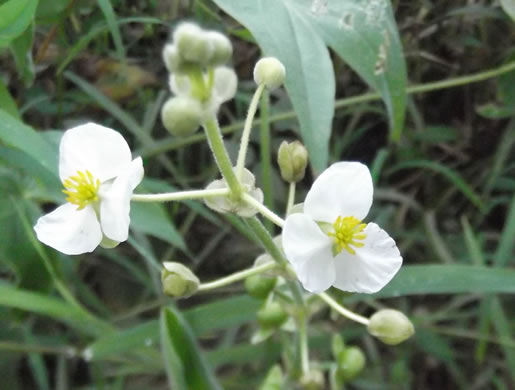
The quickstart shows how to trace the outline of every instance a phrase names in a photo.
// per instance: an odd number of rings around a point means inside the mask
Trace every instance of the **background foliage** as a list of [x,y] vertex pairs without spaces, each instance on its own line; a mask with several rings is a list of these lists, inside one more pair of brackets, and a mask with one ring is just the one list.
[[[160,107],[169,93],[160,51],[176,21],[187,18],[229,34],[235,48],[234,66],[241,79],[237,98],[220,111],[229,150],[235,152],[242,119],[253,91],[252,67],[262,53],[278,56],[288,68],[287,90],[273,93],[268,107],[262,106],[261,130],[255,129],[249,162],[265,192],[267,204],[280,213],[285,207],[285,187],[279,178],[274,158],[280,141],[302,138],[311,153],[312,171],[299,188],[300,201],[317,173],[333,161],[358,160],[370,165],[376,185],[373,218],[398,241],[406,265],[390,285],[375,296],[340,296],[345,304],[366,315],[385,305],[406,312],[417,326],[414,339],[396,348],[386,348],[368,335],[364,329],[319,308],[310,325],[311,354],[324,366],[330,358],[330,338],[335,332],[364,349],[368,360],[365,372],[348,387],[357,389],[412,388],[512,389],[515,370],[514,312],[515,162],[515,74],[513,70],[513,1],[392,1],[326,1],[284,0],[228,1],[0,0],[0,271],[0,372],[5,389],[168,389],[167,372],[175,379],[174,388],[256,388],[274,363],[288,359],[288,348],[281,348],[281,335],[257,345],[250,344],[259,302],[247,296],[241,284],[216,293],[175,302],[162,296],[159,276],[161,261],[184,261],[204,282],[248,266],[261,251],[240,219],[216,215],[199,203],[133,204],[130,240],[117,249],[69,258],[39,244],[31,228],[38,217],[64,200],[57,176],[57,148],[61,131],[88,120],[118,129],[145,160],[144,191],[154,192],[201,187],[218,176],[202,134],[176,140],[167,134],[158,119]],[[272,136],[270,146],[259,137],[269,124]],[[65,296],[63,285],[72,289],[73,297]]]

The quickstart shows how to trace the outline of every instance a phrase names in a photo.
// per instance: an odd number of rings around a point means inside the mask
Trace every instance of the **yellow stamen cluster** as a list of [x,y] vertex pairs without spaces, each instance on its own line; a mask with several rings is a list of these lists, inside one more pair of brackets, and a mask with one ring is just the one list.
[[343,218],[339,216],[333,224],[334,232],[327,233],[330,237],[334,237],[334,246],[333,251],[335,255],[339,254],[343,249],[347,250],[351,254],[356,254],[355,250],[350,246],[359,247],[363,247],[365,243],[356,241],[357,240],[363,241],[366,237],[366,234],[362,233],[367,225],[356,218],[351,216]]
[[68,196],[66,200],[71,203],[79,206],[78,210],[82,209],[92,202],[98,201],[98,192],[100,185],[100,180],[94,178],[92,174],[87,170],[84,172],[78,170],[76,175],[70,177],[63,182],[65,189],[61,191]]

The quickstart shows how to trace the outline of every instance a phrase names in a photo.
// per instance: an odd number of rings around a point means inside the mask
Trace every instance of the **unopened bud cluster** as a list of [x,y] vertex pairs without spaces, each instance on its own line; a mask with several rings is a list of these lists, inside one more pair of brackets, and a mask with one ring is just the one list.
[[192,68],[199,67],[215,67],[225,65],[230,59],[232,55],[232,45],[228,38],[224,35],[216,31],[207,31],[202,29],[194,23],[181,23],[175,30],[173,34],[173,42],[166,45],[163,52],[163,58],[167,68],[170,73],[188,73]]
[[174,32],[172,42],[165,45],[163,52],[163,59],[170,74],[170,88],[175,96],[170,98],[163,106],[161,114],[162,121],[167,130],[174,136],[187,136],[193,134],[206,119],[216,114],[221,104],[233,98],[237,88],[237,78],[234,70],[226,66],[232,55],[232,46],[230,40],[224,35],[216,31],[207,31],[192,23],[181,23]]
[[298,140],[290,143],[283,141],[280,146],[278,152],[278,163],[281,175],[284,180],[290,183],[295,183],[303,179],[305,175],[305,171],[308,163],[308,153],[306,148]]

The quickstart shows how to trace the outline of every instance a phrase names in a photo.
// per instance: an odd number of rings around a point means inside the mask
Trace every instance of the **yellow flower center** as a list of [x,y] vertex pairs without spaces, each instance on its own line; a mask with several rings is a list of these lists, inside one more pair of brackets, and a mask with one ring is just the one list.
[[344,249],[353,255],[357,252],[350,246],[357,247],[364,247],[364,242],[357,242],[366,239],[366,234],[362,233],[367,225],[361,221],[354,217],[341,217],[339,216],[333,224],[334,232],[327,232],[329,236],[334,238],[333,254],[336,256],[338,254]]
[[63,182],[64,190],[61,191],[68,196],[66,200],[71,203],[79,206],[77,210],[80,210],[87,206],[87,205],[98,201],[98,192],[100,185],[100,180],[94,178],[92,174],[87,170],[84,172],[78,170],[76,175],[70,177]]

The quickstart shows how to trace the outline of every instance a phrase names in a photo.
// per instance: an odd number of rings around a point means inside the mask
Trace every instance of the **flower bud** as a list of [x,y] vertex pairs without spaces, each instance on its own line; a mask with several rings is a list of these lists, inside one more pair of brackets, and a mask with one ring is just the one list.
[[[252,217],[257,213],[257,209],[240,199],[236,199],[230,194],[223,196],[218,196],[208,197],[204,199],[205,204],[210,208],[218,212],[223,213],[231,212],[243,217]],[[264,196],[262,190],[255,187],[255,178],[253,174],[244,167],[241,179],[241,183],[244,191],[260,203],[263,203]],[[228,188],[225,178],[211,182],[205,189],[217,189]]]
[[193,134],[200,126],[203,116],[203,111],[199,102],[195,99],[183,96],[171,97],[163,106],[161,113],[162,122],[168,131],[175,136],[187,136]]
[[174,73],[181,70],[182,65],[182,61],[176,46],[172,44],[166,44],[163,50],[163,60],[167,69],[170,73]]
[[284,382],[284,378],[282,370],[279,365],[274,365],[268,372],[267,376],[262,384],[259,388],[259,390],[279,390],[283,389]]
[[173,297],[188,297],[196,292],[200,284],[198,277],[188,268],[181,263],[173,262],[164,262],[161,274],[161,279],[164,293]]
[[279,165],[282,178],[286,181],[292,183],[298,182],[304,178],[308,160],[308,153],[306,148],[298,140],[290,143],[283,141],[280,146],[278,152],[278,165]]
[[259,60],[256,64],[254,68],[254,79],[255,83],[259,85],[264,84],[270,91],[279,87],[284,83],[286,74],[284,65],[275,57],[267,57]]
[[216,31],[210,31],[205,33],[207,38],[210,42],[213,48],[212,54],[209,60],[209,65],[215,67],[219,66],[224,65],[229,61],[232,55],[232,45],[229,39],[224,35]]
[[269,328],[275,328],[280,326],[287,320],[288,316],[282,307],[278,302],[269,302],[264,306],[257,312],[257,316],[260,326],[266,329]]
[[264,300],[274,288],[277,282],[277,278],[272,278],[261,275],[252,275],[245,280],[245,287],[249,295],[254,298]]
[[410,320],[401,312],[393,309],[384,309],[373,314],[367,327],[370,334],[376,337],[386,344],[392,345],[396,345],[411,337],[414,333],[414,327]]
[[340,352],[337,359],[338,367],[338,374],[344,383],[351,380],[358,376],[363,369],[365,365],[366,360],[364,355],[361,349],[354,346],[345,348],[342,352]]
[[300,384],[303,390],[325,390],[325,382],[323,374],[320,370],[311,370],[302,376],[300,380]]
[[177,47],[180,57],[189,62],[201,65],[206,65],[212,56],[214,51],[214,46],[208,37],[205,31],[195,24],[191,23],[181,23],[176,29],[173,35],[174,42]]

